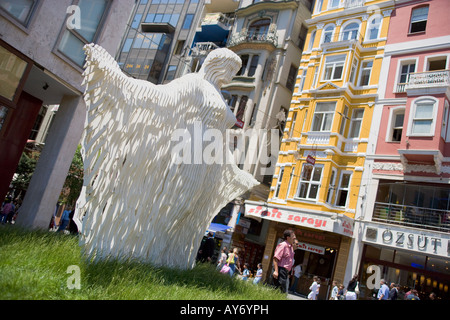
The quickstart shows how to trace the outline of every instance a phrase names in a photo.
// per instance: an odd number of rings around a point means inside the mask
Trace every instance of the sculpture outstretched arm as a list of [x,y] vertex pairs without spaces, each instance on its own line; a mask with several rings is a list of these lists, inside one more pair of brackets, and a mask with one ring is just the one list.
[[86,87],[84,95],[87,111],[84,135],[82,141],[82,152],[86,172],[85,185],[91,183],[98,173],[100,166],[108,170],[112,168],[115,159],[125,158],[128,151],[124,144],[131,139],[140,141],[143,135],[143,131],[146,125],[154,126],[155,131],[159,129],[158,124],[166,123],[174,104],[166,86],[156,85],[147,81],[132,78],[123,73],[116,61],[105,49],[97,45],[89,44],[84,47],[86,54],[86,60],[83,83]]

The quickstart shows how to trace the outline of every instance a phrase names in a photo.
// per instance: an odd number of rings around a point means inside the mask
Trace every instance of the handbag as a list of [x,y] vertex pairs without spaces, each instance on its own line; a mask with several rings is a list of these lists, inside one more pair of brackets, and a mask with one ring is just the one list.
[[229,273],[230,267],[226,264],[225,264],[220,271],[220,273],[224,273],[225,274]]
[[359,282],[357,282],[357,284],[355,288],[355,293],[358,294],[360,293],[359,286]]

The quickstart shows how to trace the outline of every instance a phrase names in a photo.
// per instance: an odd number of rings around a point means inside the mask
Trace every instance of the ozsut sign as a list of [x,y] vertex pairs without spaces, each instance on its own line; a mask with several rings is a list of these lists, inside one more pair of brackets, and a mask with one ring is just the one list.
[[250,201],[245,201],[245,214],[248,216],[253,216],[259,218],[263,218],[274,221],[315,229],[336,233],[351,237],[353,234],[353,230],[354,224],[353,219],[347,217],[339,214],[337,218],[332,218],[331,215],[300,212],[294,208],[274,208],[270,205],[264,205],[258,202]]
[[394,226],[387,227],[371,224],[366,226],[365,235],[365,242],[373,242],[382,245],[402,249],[445,257],[449,257],[450,253],[450,236],[421,230],[413,230],[401,228]]

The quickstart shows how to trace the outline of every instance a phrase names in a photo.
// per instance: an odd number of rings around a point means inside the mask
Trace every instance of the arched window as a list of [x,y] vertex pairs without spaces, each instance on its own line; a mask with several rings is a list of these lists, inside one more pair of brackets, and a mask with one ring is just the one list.
[[264,40],[269,29],[270,24],[271,20],[269,19],[261,19],[251,23],[249,27],[248,32],[249,39],[254,40]]
[[353,40],[357,39],[359,28],[359,24],[356,22],[352,22],[344,27],[342,34],[342,40]]
[[366,39],[370,40],[374,40],[379,38],[381,27],[381,23],[382,19],[381,16],[377,15],[375,15],[368,20],[367,28],[367,32]]
[[323,33],[323,38],[322,42],[325,43],[327,43],[332,42],[334,30],[334,25],[330,25],[330,26],[325,27]]

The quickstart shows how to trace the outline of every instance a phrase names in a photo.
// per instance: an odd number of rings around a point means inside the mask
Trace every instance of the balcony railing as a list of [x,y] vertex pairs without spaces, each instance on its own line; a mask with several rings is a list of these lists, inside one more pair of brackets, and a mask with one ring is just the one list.
[[344,3],[344,8],[346,9],[360,7],[364,6],[366,0],[345,0]]
[[375,202],[374,210],[372,218],[373,221],[381,222],[411,227],[441,231],[446,232],[450,232],[450,211],[444,210],[412,206],[407,206],[388,203]]
[[237,34],[232,35],[228,40],[227,47],[230,47],[238,45],[242,43],[265,43],[273,45],[276,48],[278,44],[278,39],[276,33],[277,32],[259,33],[245,31]]
[[202,25],[214,25],[219,23],[222,24],[225,28],[229,28],[232,26],[234,22],[234,18],[228,17],[222,13],[207,13],[204,18],[202,22]]
[[439,87],[444,87],[450,85],[450,70],[442,70],[438,71],[432,71],[416,73],[411,73],[409,76],[409,80],[406,86],[405,90],[412,89],[420,88]]
[[320,46],[334,46],[343,44],[345,42],[357,42],[361,44],[363,43],[364,39],[364,37],[359,32],[353,31],[344,31],[337,34],[325,34],[323,42]]
[[211,42],[197,42],[193,48],[191,48],[190,54],[193,56],[197,57],[200,56],[207,56],[211,51],[216,49],[219,48],[215,43]]

